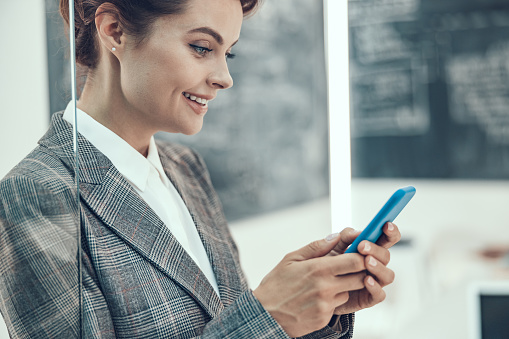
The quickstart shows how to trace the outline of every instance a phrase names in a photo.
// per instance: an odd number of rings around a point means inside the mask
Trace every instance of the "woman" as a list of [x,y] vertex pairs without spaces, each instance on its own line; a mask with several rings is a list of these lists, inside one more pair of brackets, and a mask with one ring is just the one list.
[[[375,305],[384,299],[383,287],[392,282],[395,274],[387,267],[390,247],[401,238],[398,229],[392,224],[385,225],[383,238],[376,244],[363,242],[359,254],[341,254],[358,234],[350,229],[315,242],[287,255],[264,279],[254,291],[249,289],[239,264],[238,254],[204,163],[198,154],[186,147],[154,141],[153,135],[159,131],[193,134],[200,130],[210,101],[222,90],[233,86],[226,62],[239,37],[243,17],[254,12],[258,0],[131,0],[75,0],[77,61],[89,69],[88,78],[78,102],[80,209],[76,208],[75,176],[72,145],[72,106],[54,115],[50,129],[33,152],[5,177],[0,185],[1,299],[0,308],[12,337],[78,337],[81,326],[85,338],[283,338],[305,336],[309,338],[345,338],[353,336],[353,312]],[[74,256],[79,213],[81,217],[82,268],[79,286]],[[83,320],[77,317],[77,285],[83,292]],[[67,0],[61,0],[61,11],[64,18],[68,17]]]

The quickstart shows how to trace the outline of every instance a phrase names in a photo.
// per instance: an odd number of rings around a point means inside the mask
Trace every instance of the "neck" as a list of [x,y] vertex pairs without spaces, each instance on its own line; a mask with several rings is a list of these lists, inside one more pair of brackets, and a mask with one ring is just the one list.
[[147,156],[150,139],[156,131],[152,131],[140,118],[142,115],[135,111],[128,105],[120,88],[120,75],[119,68],[111,67],[100,69],[101,65],[93,71],[89,71],[85,85],[78,102],[77,107],[84,111],[97,121],[118,135],[145,157]]

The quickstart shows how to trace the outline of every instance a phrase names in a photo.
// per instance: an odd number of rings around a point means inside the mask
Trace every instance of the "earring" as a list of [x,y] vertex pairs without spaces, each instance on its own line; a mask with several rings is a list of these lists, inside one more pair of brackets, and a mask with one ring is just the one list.
[[116,48],[114,47],[112,47],[112,51],[115,52],[116,50]]

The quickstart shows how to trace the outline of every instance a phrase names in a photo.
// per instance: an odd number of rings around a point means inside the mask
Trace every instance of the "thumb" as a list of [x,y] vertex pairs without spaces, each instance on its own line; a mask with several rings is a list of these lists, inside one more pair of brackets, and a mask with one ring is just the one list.
[[337,242],[337,246],[333,249],[338,253],[344,253],[345,251],[352,242],[359,236],[360,232],[349,227],[344,229],[343,229],[340,234],[340,240],[341,241]]
[[314,258],[321,257],[329,253],[337,244],[340,239],[340,233],[334,233],[323,239],[312,242],[298,250],[292,253],[293,259],[298,260],[306,260]]

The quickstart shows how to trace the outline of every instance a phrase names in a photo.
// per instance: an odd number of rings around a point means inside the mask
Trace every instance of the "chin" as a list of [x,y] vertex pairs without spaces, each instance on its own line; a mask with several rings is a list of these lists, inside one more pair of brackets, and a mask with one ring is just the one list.
[[201,131],[203,126],[204,121],[202,117],[192,117],[195,119],[174,119],[166,121],[163,125],[159,125],[159,131],[170,133],[187,135],[189,136],[194,135]]
[[186,127],[181,129],[180,133],[189,136],[194,135],[201,131],[202,127],[203,127],[203,123],[198,124],[193,126],[186,126]]

